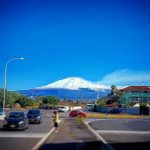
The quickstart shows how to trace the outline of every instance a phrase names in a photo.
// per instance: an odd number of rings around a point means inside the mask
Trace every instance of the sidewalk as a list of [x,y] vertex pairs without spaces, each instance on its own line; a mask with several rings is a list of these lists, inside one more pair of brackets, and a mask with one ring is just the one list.
[[76,119],[65,119],[60,127],[58,132],[54,132],[47,140],[44,145],[43,145],[38,149],[41,150],[99,150],[100,148],[100,141],[99,143],[96,139],[85,126],[84,124],[80,122],[75,120]]

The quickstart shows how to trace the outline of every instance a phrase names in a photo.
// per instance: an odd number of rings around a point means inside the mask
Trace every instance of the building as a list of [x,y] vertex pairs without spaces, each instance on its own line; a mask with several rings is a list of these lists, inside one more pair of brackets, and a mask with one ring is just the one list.
[[136,103],[150,102],[150,86],[131,86],[127,87],[121,90],[123,93],[123,94],[120,99],[120,103],[122,104],[126,104],[131,101],[131,102]]

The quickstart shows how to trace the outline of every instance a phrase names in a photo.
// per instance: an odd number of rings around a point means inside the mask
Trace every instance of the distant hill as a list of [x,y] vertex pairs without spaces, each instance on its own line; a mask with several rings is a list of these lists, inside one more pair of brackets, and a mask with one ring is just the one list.
[[86,99],[89,100],[93,100],[99,97],[103,97],[107,95],[110,91],[110,87],[102,85],[95,84],[91,83],[93,82],[87,81],[79,77],[70,77],[72,78],[68,78],[61,80],[57,81],[53,83],[49,84],[45,86],[39,87],[34,89],[24,90],[16,91],[18,92],[29,97],[34,96],[49,96],[49,95],[58,97],[62,99],[77,100],[77,99],[80,100]]
[[84,99],[93,100],[97,98],[99,94],[99,97],[103,97],[107,95],[110,91],[110,90],[97,91],[86,89],[72,90],[66,89],[62,89],[56,88],[58,89],[52,88],[50,89],[36,89],[24,90],[16,91],[19,93],[25,95],[29,97],[34,96],[54,96],[58,97],[62,99],[67,99],[74,100],[78,99],[80,100]]

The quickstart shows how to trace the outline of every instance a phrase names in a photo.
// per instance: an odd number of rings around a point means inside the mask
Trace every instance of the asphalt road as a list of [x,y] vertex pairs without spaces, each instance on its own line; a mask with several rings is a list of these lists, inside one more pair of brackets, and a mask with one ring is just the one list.
[[140,149],[146,150],[150,150],[150,119],[103,119],[99,120],[93,121],[89,124],[102,138],[116,150],[134,150],[132,149],[138,150],[142,150]]
[[[146,150],[150,150],[150,119],[102,119],[94,120],[89,124],[102,138],[116,150],[142,150],[140,149]],[[33,147],[51,130],[53,126],[53,122],[52,118],[53,114],[53,111],[49,110],[42,110],[42,123],[40,124],[30,124],[28,129],[24,131],[4,131],[2,128],[2,123],[0,123],[0,150],[32,150]],[[68,118],[68,113],[58,113],[60,114],[60,118]]]
[[[0,123],[0,149],[3,150],[31,150],[38,142],[41,138],[42,138],[51,130],[53,126],[53,122],[52,118],[53,114],[53,111],[49,110],[42,110],[42,123],[40,124],[30,124],[28,129],[24,131],[4,131],[2,128],[2,123]],[[63,118],[68,116],[68,113],[60,113],[60,118],[63,117]]]

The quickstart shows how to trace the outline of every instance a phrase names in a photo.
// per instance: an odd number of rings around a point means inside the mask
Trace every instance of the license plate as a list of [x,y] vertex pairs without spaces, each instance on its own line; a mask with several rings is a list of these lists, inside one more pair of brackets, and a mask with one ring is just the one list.
[[11,125],[9,126],[13,128],[16,126],[13,124]]

